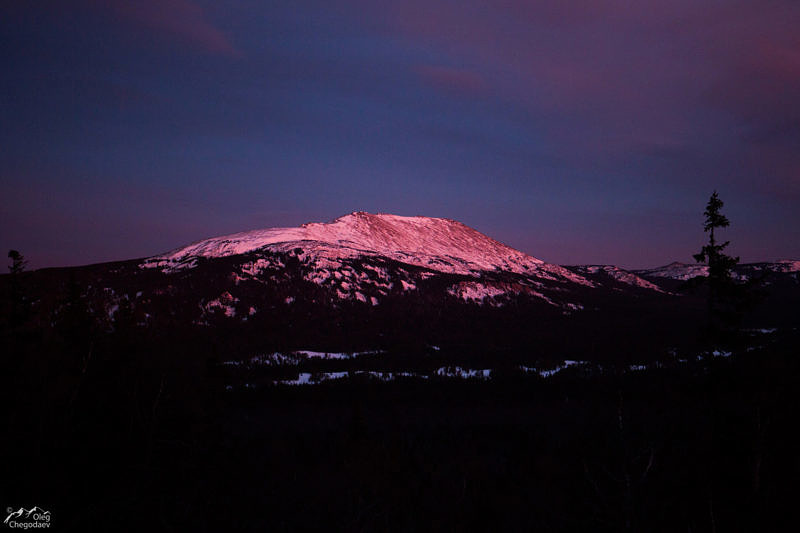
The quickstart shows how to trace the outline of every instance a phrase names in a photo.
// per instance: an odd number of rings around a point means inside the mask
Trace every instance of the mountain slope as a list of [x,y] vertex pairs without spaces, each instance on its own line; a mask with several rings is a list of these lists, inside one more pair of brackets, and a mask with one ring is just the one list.
[[274,252],[286,252],[299,248],[308,256],[307,260],[324,267],[328,262],[361,257],[381,257],[443,273],[466,274],[485,272],[508,272],[520,274],[531,274],[551,280],[566,281],[592,286],[590,282],[583,277],[559,266],[550,264],[505,245],[459,222],[448,219],[417,216],[413,217],[357,212],[340,217],[329,223],[311,223],[292,228],[275,228],[251,231],[202,240],[145,261],[141,266],[171,271],[195,267],[199,258],[216,258],[250,253],[262,250]]
[[[667,279],[685,281],[698,276],[706,276],[708,272],[708,266],[704,264],[674,262],[667,265],[650,269],[634,270],[630,272],[639,276],[651,279]],[[792,274],[800,272],[800,261],[790,260],[783,260],[774,262],[742,263],[734,266],[732,274],[735,279],[744,281],[767,274]]]
[[568,267],[572,270],[591,279],[593,277],[602,285],[604,281],[599,281],[605,277],[619,283],[633,287],[660,292],[664,292],[659,286],[629,271],[613,265],[577,265]]

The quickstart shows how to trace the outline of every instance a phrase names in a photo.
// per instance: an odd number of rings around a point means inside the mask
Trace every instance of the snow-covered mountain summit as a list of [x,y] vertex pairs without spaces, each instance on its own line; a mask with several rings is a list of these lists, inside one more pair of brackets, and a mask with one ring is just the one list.
[[591,284],[585,278],[559,266],[550,264],[501,243],[457,221],[443,218],[355,212],[328,223],[309,223],[296,227],[255,230],[202,240],[145,261],[141,266],[175,270],[194,267],[198,258],[215,258],[261,251],[284,252],[300,248],[304,254],[317,261],[335,261],[348,258],[378,256],[440,272],[463,274],[492,271],[547,275],[587,285]]

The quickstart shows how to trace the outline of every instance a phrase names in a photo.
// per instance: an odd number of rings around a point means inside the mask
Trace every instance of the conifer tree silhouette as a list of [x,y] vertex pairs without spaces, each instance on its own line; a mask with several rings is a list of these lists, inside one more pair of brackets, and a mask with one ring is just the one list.
[[727,217],[720,212],[725,203],[720,198],[715,190],[709,200],[704,213],[705,218],[704,231],[709,234],[709,242],[701,248],[701,251],[693,256],[698,263],[706,263],[708,267],[708,274],[706,280],[708,287],[708,325],[711,331],[718,331],[734,323],[739,315],[740,299],[739,288],[732,278],[733,269],[739,262],[739,257],[732,257],[724,253],[725,248],[729,245],[730,241],[719,243],[716,238],[715,230],[728,227],[730,223]]
[[9,288],[11,308],[9,324],[13,327],[19,326],[26,318],[26,309],[25,298],[23,292],[22,283],[20,279],[21,275],[25,270],[27,262],[22,254],[18,251],[13,249],[8,251],[8,257],[11,261],[11,265],[8,267],[10,275]]
[[12,260],[12,264],[8,267],[11,274],[17,274],[22,273],[25,269],[27,262],[22,254],[18,251],[13,249],[8,251],[8,258]]

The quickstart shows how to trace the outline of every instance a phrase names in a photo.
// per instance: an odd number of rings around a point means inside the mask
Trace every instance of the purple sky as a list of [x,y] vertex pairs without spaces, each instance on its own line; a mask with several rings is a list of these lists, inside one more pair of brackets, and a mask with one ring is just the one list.
[[642,268],[690,258],[703,243],[701,212],[713,188],[719,191],[732,224],[725,236],[744,262],[800,257],[800,3],[795,0],[551,1],[381,1],[210,2],[190,0],[37,1],[0,3],[0,196],[0,247],[20,249],[35,267],[81,264],[153,255],[200,238],[256,228],[328,220],[356,210],[454,218],[541,259],[562,264],[609,263]]

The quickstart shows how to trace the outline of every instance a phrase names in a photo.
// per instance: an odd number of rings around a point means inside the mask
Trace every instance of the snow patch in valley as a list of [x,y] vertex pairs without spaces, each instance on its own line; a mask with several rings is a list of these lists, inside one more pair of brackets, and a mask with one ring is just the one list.
[[442,377],[455,377],[465,379],[490,379],[492,373],[491,369],[483,369],[479,370],[469,369],[465,369],[459,366],[448,366],[446,367],[442,367],[436,370],[435,375]]
[[749,329],[744,330],[752,335],[757,334],[771,334],[776,332],[778,328],[753,328]]
[[371,350],[356,352],[323,352],[307,350],[299,350],[285,353],[278,352],[256,355],[247,360],[238,360],[224,361],[222,364],[226,366],[243,367],[272,366],[295,366],[307,360],[349,360],[364,356],[374,356],[386,353],[384,350]]
[[590,364],[585,361],[566,360],[560,364],[553,368],[543,369],[539,369],[528,367],[520,367],[527,372],[534,372],[545,378],[551,377],[565,369],[576,366],[584,366]]
[[342,380],[350,377],[367,376],[385,382],[393,381],[399,378],[409,378],[428,379],[427,375],[408,372],[390,372],[368,371],[356,371],[354,372],[326,372],[310,373],[304,372],[299,374],[297,379],[289,380],[277,380],[272,383],[275,385],[287,385],[291,386],[304,385],[312,385],[332,381]]
[[373,350],[357,352],[319,352],[315,351],[301,350],[292,353],[311,359],[339,360],[350,359],[365,355],[376,355],[386,353],[382,350]]
[[[384,382],[388,382],[401,378],[427,379],[435,378],[488,381],[494,378],[494,369],[472,369],[459,366],[444,366],[428,374],[419,372],[399,371],[365,371],[299,372],[297,378],[271,381],[272,385],[313,385],[331,381],[344,380],[353,377],[366,376]],[[223,365],[237,367],[243,366],[248,367],[260,365],[267,366],[295,366],[309,359],[347,359],[360,355],[385,353],[380,351],[373,351],[346,353],[342,352],[320,352],[304,350],[287,354],[276,352],[272,354],[257,356],[247,361],[225,361]],[[565,360],[553,367],[532,367],[521,365],[517,368],[524,374],[535,374],[545,379],[550,378],[569,368],[587,368],[601,373],[606,371],[603,366],[595,365],[587,361],[573,360]],[[665,368],[664,362],[657,361],[649,364],[630,364],[622,369],[628,372],[641,372],[651,369]],[[734,355],[729,351],[715,349],[699,355],[701,357],[728,358]],[[674,360],[680,364],[687,364],[690,360],[683,358],[677,358]],[[244,384],[244,388],[255,388],[253,384]],[[227,385],[225,390],[234,390],[233,385]],[[749,348],[745,351],[750,351],[756,348]]]

